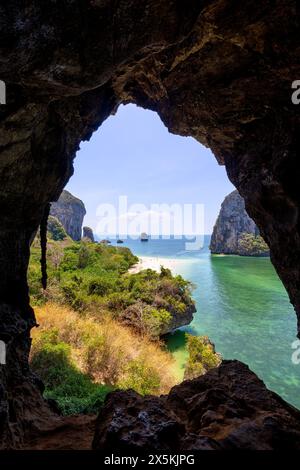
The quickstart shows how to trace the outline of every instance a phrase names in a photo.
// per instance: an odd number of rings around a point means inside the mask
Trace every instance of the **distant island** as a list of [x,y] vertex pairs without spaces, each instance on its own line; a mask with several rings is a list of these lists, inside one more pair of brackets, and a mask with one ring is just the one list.
[[231,254],[243,256],[269,256],[269,248],[263,239],[260,235],[259,230],[255,223],[246,212],[244,200],[240,195],[237,190],[226,196],[221,206],[220,212],[214,227],[210,245],[210,250],[212,254]]
[[144,242],[149,240],[149,237],[147,233],[143,232],[142,234],[141,232],[140,239],[143,243]]

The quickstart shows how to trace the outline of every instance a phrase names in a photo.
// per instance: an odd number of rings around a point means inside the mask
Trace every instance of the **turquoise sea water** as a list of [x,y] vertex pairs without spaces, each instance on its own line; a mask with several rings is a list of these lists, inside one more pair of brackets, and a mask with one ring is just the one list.
[[187,356],[185,348],[185,331],[198,335],[208,335],[215,344],[217,350],[227,359],[238,359],[246,363],[258,376],[262,378],[268,387],[276,392],[289,402],[300,408],[300,365],[293,364],[291,358],[293,351],[291,344],[296,338],[296,317],[285,290],[268,258],[258,258],[231,256],[212,256],[208,248],[210,236],[205,236],[204,247],[198,251],[185,251],[185,240],[150,240],[144,243],[137,240],[127,240],[123,246],[127,246],[136,254],[142,256],[176,258],[185,260],[176,267],[176,271],[195,285],[193,296],[196,302],[197,311],[191,324],[168,337],[168,347],[176,359],[176,369],[178,376],[182,377],[184,365]]

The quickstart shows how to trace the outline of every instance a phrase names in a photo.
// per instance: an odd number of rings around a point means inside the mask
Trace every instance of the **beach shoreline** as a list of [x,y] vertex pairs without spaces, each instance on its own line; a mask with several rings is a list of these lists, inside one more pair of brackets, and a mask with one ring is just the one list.
[[169,258],[150,256],[138,256],[139,260],[135,265],[130,268],[128,272],[132,274],[135,274],[143,270],[151,269],[159,273],[162,265],[164,268],[170,269],[174,273],[177,269],[181,265],[186,264],[187,260],[185,259]]

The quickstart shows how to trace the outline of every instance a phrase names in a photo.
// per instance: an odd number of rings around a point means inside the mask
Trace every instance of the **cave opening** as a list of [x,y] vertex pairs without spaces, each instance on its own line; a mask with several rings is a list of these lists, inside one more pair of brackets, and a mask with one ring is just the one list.
[[[55,402],[42,400],[43,384],[28,366],[32,330],[36,323],[34,312],[29,303],[27,276],[30,243],[39,226],[48,203],[57,199],[72,173],[73,158],[81,142],[89,139],[97,128],[123,103],[132,103],[157,112],[170,132],[183,136],[191,136],[211,149],[218,161],[225,166],[230,180],[242,195],[247,210],[270,248],[272,262],[287,291],[298,318],[298,335],[300,330],[299,233],[299,188],[297,176],[299,145],[299,115],[297,105],[291,99],[291,84],[299,78],[299,14],[292,1],[258,3],[251,0],[242,3],[219,0],[199,2],[191,0],[187,9],[179,1],[107,2],[50,2],[45,11],[37,1],[1,6],[1,83],[5,83],[5,96],[1,97],[0,228],[0,337],[1,353],[0,376],[0,425],[1,449],[23,447],[26,433],[32,436],[47,433],[54,422],[59,427],[64,423],[55,410]],[[143,398],[128,392],[113,394],[98,422],[94,448],[118,448],[121,442],[126,449],[136,447],[156,449],[227,448],[300,448],[299,412],[272,393],[240,362],[225,361],[218,369],[179,386],[165,398]],[[68,358],[68,348],[54,343],[58,332],[53,330],[49,339],[53,354]],[[279,339],[287,318],[282,313],[282,321],[277,330],[271,324],[269,334]],[[172,442],[162,440],[159,423],[163,423],[170,432]],[[146,429],[138,418],[146,414],[151,417],[150,434]],[[272,366],[274,379],[284,381],[275,361]],[[212,275],[215,285],[222,286],[222,276],[214,269]],[[121,412],[117,428],[112,426],[116,406]],[[140,425],[136,443],[129,438],[136,424]],[[74,370],[69,368],[67,372],[85,386]],[[80,263],[87,263],[84,249],[80,256]],[[66,283],[66,291],[72,296],[72,285]],[[268,295],[273,286],[262,284]],[[77,430],[88,423],[79,419]],[[134,412],[130,417],[126,411],[129,405]],[[287,380],[292,384],[299,379],[294,376]],[[195,400],[194,388],[202,392]],[[186,413],[191,402],[194,413]],[[71,250],[69,265],[75,260]],[[232,268],[228,265],[225,274],[229,275]],[[91,292],[101,288],[92,284]],[[248,305],[254,300],[249,296]]]
[[[184,326],[178,325],[174,332],[163,336],[163,343],[173,360],[168,361],[166,356],[150,352],[163,365],[159,368],[142,360],[133,362],[132,356],[142,357],[147,350],[141,352],[132,339],[127,358],[127,372],[122,363],[118,363],[118,348],[123,337],[123,355],[128,339],[123,328],[119,330],[114,322],[110,326],[114,331],[114,339],[105,336],[102,316],[106,316],[108,309],[113,319],[119,321],[115,305],[124,311],[128,306],[116,287],[112,295],[107,293],[104,279],[96,272],[93,279],[77,281],[86,274],[67,265],[68,275],[66,280],[63,267],[62,278],[63,294],[57,292],[59,285],[51,286],[51,278],[46,300],[56,304],[37,311],[40,325],[45,321],[47,326],[34,335],[33,350],[33,364],[47,386],[49,377],[41,371],[40,356],[49,345],[47,334],[58,328],[62,331],[58,344],[71,348],[74,358],[76,342],[63,332],[66,327],[56,306],[62,299],[71,308],[65,310],[65,315],[81,335],[75,319],[76,312],[90,312],[92,318],[102,326],[93,340],[101,344],[100,337],[109,343],[113,354],[107,362],[100,361],[92,367],[91,362],[97,354],[97,348],[92,352],[83,346],[80,355],[91,355],[90,362],[79,359],[80,366],[77,373],[89,371],[94,382],[105,382],[98,390],[101,397],[114,388],[131,388],[140,393],[167,393],[173,385],[184,378],[192,378],[186,372],[189,353],[186,334],[196,336],[208,336],[225,359],[238,359],[249,365],[267,385],[294,405],[299,407],[298,396],[299,378],[291,358],[295,327],[294,315],[287,296],[269,258],[242,257],[232,252],[224,256],[211,255],[209,248],[211,236],[223,199],[234,189],[227,177],[224,167],[218,165],[210,151],[192,139],[171,135],[156,114],[132,105],[120,107],[116,115],[108,119],[79,150],[74,165],[75,171],[65,189],[84,201],[86,210],[84,224],[92,228],[95,240],[103,244],[107,240],[115,247],[126,247],[143,260],[143,268],[158,269],[163,264],[195,285],[192,295],[196,301],[196,311],[193,322]],[[186,250],[184,233],[161,233],[164,223],[159,226],[160,232],[156,238],[143,224],[151,215],[151,203],[171,205],[178,202],[182,204],[202,202],[204,206],[203,244],[194,251]],[[88,399],[73,396],[70,389],[67,407],[51,383],[46,388],[46,396],[59,400],[62,410],[69,414],[93,409],[92,404],[86,405]],[[135,230],[120,234],[119,226],[112,232],[111,219],[125,218],[136,221],[139,212],[138,223],[131,225]],[[127,213],[109,213],[108,206],[118,207],[118,197],[125,196],[135,209],[127,207]],[[66,263],[63,253],[57,253],[55,246],[51,246],[49,261],[59,272],[59,265]],[[148,232],[148,243],[141,243],[139,234],[143,231]],[[106,298],[106,303],[96,302],[96,294]],[[110,216],[106,225],[101,222],[107,210]],[[135,323],[126,318],[125,325],[137,328]],[[90,396],[98,397],[92,387]],[[167,230],[174,229],[174,225],[167,225]],[[132,365],[132,370],[128,373],[128,363]],[[119,342],[111,346],[119,335]],[[89,277],[93,268],[89,265]],[[86,300],[94,298],[94,304]],[[40,341],[39,349],[34,347]]]

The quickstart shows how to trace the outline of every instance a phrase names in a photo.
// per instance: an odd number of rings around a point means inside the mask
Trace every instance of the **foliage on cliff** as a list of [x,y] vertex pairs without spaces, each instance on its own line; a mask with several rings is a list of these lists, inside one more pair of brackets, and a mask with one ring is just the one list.
[[207,336],[201,336],[199,337],[188,334],[186,335],[187,343],[187,348],[189,355],[185,370],[184,379],[191,379],[203,375],[211,369],[220,365],[222,359],[219,353],[216,353],[214,345]]
[[52,240],[57,241],[61,241],[67,238],[67,234],[63,226],[60,222],[56,217],[50,215],[48,218],[48,222],[47,226],[48,234]]
[[[161,267],[161,272],[158,273],[150,269],[145,270],[135,274],[126,275],[123,280],[123,291],[129,293],[129,297],[124,302],[125,310],[118,314],[120,319],[128,325],[132,325],[141,333],[156,337],[172,330],[176,327],[188,323],[192,320],[192,314],[195,310],[194,303],[191,297],[191,284],[183,279],[180,275],[173,276],[170,270]],[[115,310],[114,302],[111,302],[111,308]]]
[[33,330],[33,343],[31,353],[31,365],[33,369],[42,379],[46,387],[45,396],[56,400],[61,411],[65,414],[98,411],[108,391],[117,388],[125,389],[130,388],[141,394],[157,394],[166,393],[176,382],[171,372],[173,366],[171,355],[161,347],[160,343],[151,341],[145,336],[141,342],[140,336],[114,319],[108,314],[104,315],[97,321],[87,314],[83,316],[68,307],[49,303],[44,306],[36,308],[37,319],[40,327]]
[[238,243],[238,254],[244,256],[269,256],[269,248],[268,246],[260,235],[255,236],[254,234],[246,233],[242,233],[239,238]]
[[156,337],[169,331],[176,326],[191,322],[194,304],[191,298],[190,283],[186,281],[180,276],[172,276],[171,272],[164,268],[158,273],[149,269],[135,274],[129,274],[127,270],[139,260],[128,248],[85,242],[76,243],[70,242],[65,244],[52,242],[48,243],[48,288],[45,293],[41,288],[40,283],[39,260],[39,248],[33,246],[29,271],[29,280],[31,299],[34,304],[42,304],[48,300],[67,304],[76,310],[82,312],[88,312],[99,318],[105,310],[111,312],[113,318],[118,319],[142,333]]

